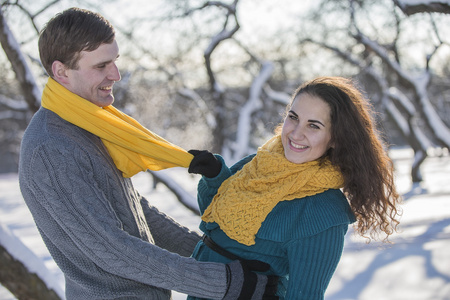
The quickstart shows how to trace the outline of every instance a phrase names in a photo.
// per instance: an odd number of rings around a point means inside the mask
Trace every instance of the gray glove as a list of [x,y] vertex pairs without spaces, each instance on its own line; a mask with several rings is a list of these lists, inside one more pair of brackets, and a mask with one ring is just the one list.
[[237,260],[227,264],[228,290],[223,300],[276,300],[280,298],[276,296],[278,281],[278,276],[269,276],[255,273],[252,271],[261,272],[269,271],[270,265],[261,261],[253,260],[241,261]]

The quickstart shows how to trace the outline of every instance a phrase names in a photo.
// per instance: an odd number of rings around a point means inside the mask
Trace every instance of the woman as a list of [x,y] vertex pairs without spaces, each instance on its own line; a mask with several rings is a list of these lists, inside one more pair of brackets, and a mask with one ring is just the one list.
[[205,151],[190,150],[194,157],[188,172],[203,174],[198,187],[198,200],[202,215],[201,229],[206,235],[193,252],[193,257],[201,261],[228,262],[238,257],[242,260],[259,260],[270,265],[269,273],[280,277],[278,292],[280,299],[323,299],[325,291],[341,257],[348,225],[356,221],[355,229],[360,235],[376,238],[379,233],[384,233],[388,237],[395,229],[398,223],[396,219],[399,196],[394,186],[393,165],[386,152],[374,126],[369,103],[349,80],[339,77],[321,77],[305,83],[294,94],[280,132],[259,148],[257,154],[244,158],[229,169],[221,157]]

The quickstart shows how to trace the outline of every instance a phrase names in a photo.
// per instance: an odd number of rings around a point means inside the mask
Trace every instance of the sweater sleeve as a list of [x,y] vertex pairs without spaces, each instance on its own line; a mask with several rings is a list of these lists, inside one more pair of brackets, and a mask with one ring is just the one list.
[[347,225],[339,225],[328,229],[318,234],[313,236],[292,241],[286,244],[286,248],[289,262],[289,278],[286,299],[309,300],[319,300],[324,299],[324,294],[326,289],[337,266],[343,251],[344,237],[348,227]]
[[143,197],[141,197],[141,202],[147,223],[152,230],[152,235],[156,245],[169,251],[183,256],[190,257],[192,254],[198,242],[202,238],[199,234],[180,224],[173,219],[149,204],[149,202]]
[[[47,144],[36,147],[23,170],[21,187],[29,200],[27,203],[36,216],[35,220],[44,236],[52,237],[51,243],[64,255],[64,260],[71,260],[64,267],[69,265],[71,269],[65,272],[66,276],[79,276],[86,273],[91,277],[102,276],[103,272],[148,285],[211,299],[222,299],[227,288],[226,268],[224,264],[198,262],[192,258],[183,257],[165,250],[157,246],[130,235],[122,229],[122,224],[102,190],[97,185],[97,179],[92,171],[96,166],[90,161],[90,155],[80,148],[73,145],[57,148]],[[159,215],[160,220],[167,221],[163,216]],[[159,242],[163,243],[162,238],[158,236]],[[105,174],[105,176],[115,176],[115,174]],[[153,217],[158,214],[153,210]],[[69,280],[78,280],[73,277]],[[61,164],[56,163],[60,159]]]

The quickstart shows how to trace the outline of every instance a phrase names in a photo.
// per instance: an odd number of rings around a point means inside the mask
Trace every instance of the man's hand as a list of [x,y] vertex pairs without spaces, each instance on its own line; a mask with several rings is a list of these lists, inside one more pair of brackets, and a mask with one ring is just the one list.
[[243,261],[236,260],[226,265],[229,279],[228,290],[223,300],[230,300],[234,299],[243,300],[276,300],[280,298],[276,296],[278,281],[278,276],[268,276],[255,273],[252,271],[261,272],[269,271],[270,265],[268,264],[257,260]]

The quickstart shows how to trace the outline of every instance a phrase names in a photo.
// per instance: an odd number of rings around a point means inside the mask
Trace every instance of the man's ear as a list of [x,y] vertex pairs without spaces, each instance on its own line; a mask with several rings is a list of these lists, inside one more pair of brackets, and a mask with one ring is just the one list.
[[69,79],[67,75],[67,71],[68,71],[67,67],[61,62],[57,60],[55,60],[52,65],[52,70],[54,77],[55,80],[64,85],[69,83]]

